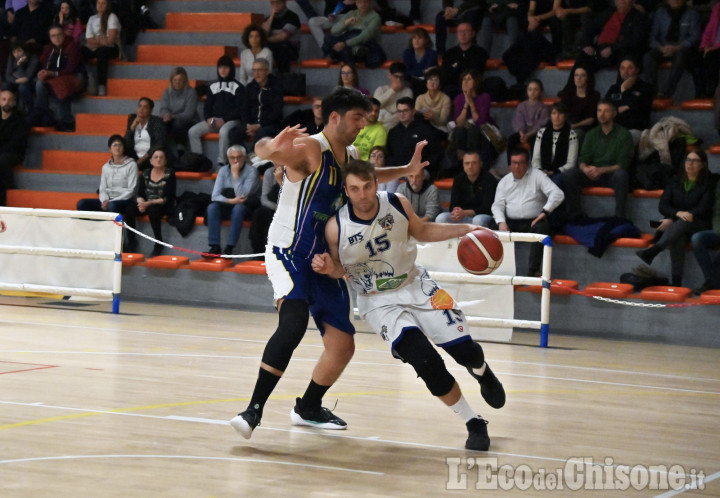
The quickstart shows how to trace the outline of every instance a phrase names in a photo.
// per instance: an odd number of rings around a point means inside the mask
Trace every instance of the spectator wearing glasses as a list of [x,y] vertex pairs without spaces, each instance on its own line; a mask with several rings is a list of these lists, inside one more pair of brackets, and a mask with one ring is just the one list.
[[381,103],[376,98],[371,98],[372,110],[366,114],[366,126],[360,131],[353,144],[358,151],[359,155],[362,160],[368,160],[370,154],[372,149],[377,146],[385,146],[387,142],[387,132],[383,124],[378,121],[381,107]]
[[378,87],[374,93],[374,97],[379,101],[381,106],[378,120],[382,123],[386,130],[389,130],[396,125],[399,121],[396,104],[399,99],[405,97],[413,97],[413,93],[411,89],[405,85],[406,70],[405,65],[401,62],[393,62],[390,67],[388,74],[389,80],[389,84]]

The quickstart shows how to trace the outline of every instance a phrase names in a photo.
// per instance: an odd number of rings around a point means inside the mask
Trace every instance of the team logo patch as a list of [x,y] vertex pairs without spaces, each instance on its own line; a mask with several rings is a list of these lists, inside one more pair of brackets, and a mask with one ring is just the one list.
[[462,325],[459,325],[457,328],[458,331],[461,335],[464,331],[464,329]]
[[380,334],[383,340],[387,342],[389,341],[389,338],[386,325],[382,325],[381,329]]
[[378,220],[378,223],[384,230],[391,231],[394,224],[394,218],[392,214],[389,214]]
[[431,297],[431,304],[433,308],[437,310],[448,310],[454,308],[454,301],[452,297],[443,289],[438,288],[435,293]]

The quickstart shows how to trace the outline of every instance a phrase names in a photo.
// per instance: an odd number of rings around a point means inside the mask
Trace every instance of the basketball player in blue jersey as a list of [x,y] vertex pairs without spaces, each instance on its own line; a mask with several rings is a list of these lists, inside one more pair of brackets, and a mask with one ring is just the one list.
[[[369,99],[353,89],[339,88],[322,101],[322,113],[325,126],[321,133],[309,137],[300,127],[286,128],[273,139],[265,138],[256,143],[255,152],[260,157],[286,166],[276,212],[269,230],[265,257],[267,274],[272,284],[279,315],[278,327],[264,349],[257,381],[248,407],[229,422],[247,440],[260,422],[265,404],[287,367],[294,351],[305,334],[310,313],[322,335],[324,347],[306,391],[290,413],[292,424],[339,430],[346,429],[347,423],[322,406],[322,397],[338,378],[354,353],[354,328],[350,320],[350,292],[345,281],[314,272],[311,265],[314,255],[327,251],[324,233],[327,220],[333,216],[344,202],[341,168],[358,155],[352,144],[360,130],[365,126],[366,115],[372,108]],[[383,168],[382,179],[387,181],[420,171],[428,164],[420,158],[426,142],[419,142],[410,163],[403,167]]]
[[480,227],[468,224],[445,224],[421,221],[403,195],[377,191],[377,179],[373,165],[365,161],[353,160],[344,169],[344,185],[349,200],[327,224],[325,232],[329,253],[314,255],[312,266],[316,272],[338,278],[347,273],[351,286],[357,291],[357,302],[360,315],[383,339],[390,348],[393,355],[410,364],[426,384],[427,388],[465,421],[468,432],[465,448],[473,450],[487,451],[490,443],[485,420],[474,412],[462,394],[460,388],[430,341],[441,347],[459,364],[465,367],[480,384],[482,396],[491,407],[500,408],[505,404],[505,390],[485,361],[482,347],[471,339],[466,318],[451,296],[434,281],[423,267],[416,263],[417,247],[415,240],[422,242],[440,241],[462,236]]

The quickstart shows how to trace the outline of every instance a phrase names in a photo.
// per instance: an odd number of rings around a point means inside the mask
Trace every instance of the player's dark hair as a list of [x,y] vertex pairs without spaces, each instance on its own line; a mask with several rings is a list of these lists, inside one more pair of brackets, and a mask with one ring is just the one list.
[[364,161],[359,159],[352,159],[343,167],[342,172],[343,180],[344,182],[348,175],[354,175],[366,181],[369,180],[377,180],[377,178],[374,165],[368,161]]
[[345,88],[337,88],[330,95],[323,99],[322,104],[322,116],[324,124],[327,125],[329,121],[329,117],[332,112],[337,112],[340,116],[344,116],[347,111],[354,109],[361,109],[366,112],[372,111],[372,104],[368,98],[356,90]]

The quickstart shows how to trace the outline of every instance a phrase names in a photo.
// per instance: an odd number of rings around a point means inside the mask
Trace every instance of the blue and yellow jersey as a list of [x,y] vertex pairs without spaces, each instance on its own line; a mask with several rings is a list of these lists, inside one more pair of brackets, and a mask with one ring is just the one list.
[[[322,133],[310,136],[319,142],[321,149],[321,161],[316,170],[301,181],[291,182],[285,177],[282,184],[278,201],[278,206],[268,233],[268,244],[288,251],[295,257],[308,258],[327,249],[324,234],[326,222],[336,213],[345,202],[342,180],[341,168],[337,162],[327,139]],[[349,145],[346,149],[346,160],[358,157],[357,149]]]

